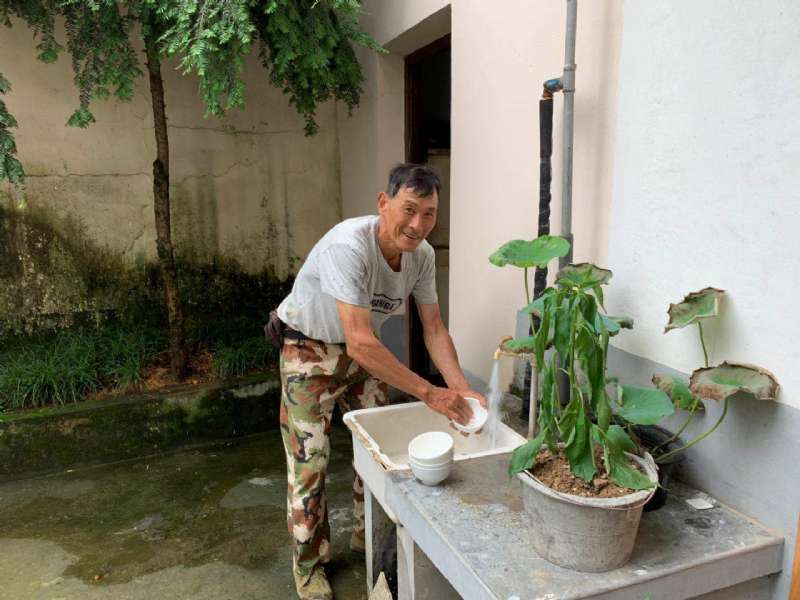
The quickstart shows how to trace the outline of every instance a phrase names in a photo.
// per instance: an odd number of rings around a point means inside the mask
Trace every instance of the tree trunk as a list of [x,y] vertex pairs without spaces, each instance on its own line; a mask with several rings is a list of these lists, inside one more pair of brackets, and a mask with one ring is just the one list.
[[153,164],[153,186],[157,252],[161,275],[164,287],[169,327],[170,366],[173,376],[180,381],[186,376],[186,353],[184,335],[184,322],[178,290],[177,276],[171,237],[169,184],[169,153],[163,82],[160,67],[160,58],[157,43],[157,34],[152,27],[146,27],[144,36],[153,112],[154,128],[157,150],[157,157]]

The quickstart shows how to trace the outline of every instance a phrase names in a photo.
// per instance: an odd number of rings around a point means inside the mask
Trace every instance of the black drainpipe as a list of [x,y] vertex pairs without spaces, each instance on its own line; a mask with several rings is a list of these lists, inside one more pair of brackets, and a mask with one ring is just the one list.
[[[540,149],[540,173],[539,190],[538,229],[537,236],[548,235],[550,231],[550,213],[552,170],[551,166],[552,148],[553,110],[553,93],[562,90],[562,80],[557,78],[545,81],[543,85],[543,93],[539,103]],[[521,417],[526,421],[529,414],[531,375],[531,362],[526,361],[523,391],[523,403]],[[533,299],[538,298],[545,289],[548,271],[546,267],[536,269],[535,274]],[[538,327],[538,318],[535,323]]]

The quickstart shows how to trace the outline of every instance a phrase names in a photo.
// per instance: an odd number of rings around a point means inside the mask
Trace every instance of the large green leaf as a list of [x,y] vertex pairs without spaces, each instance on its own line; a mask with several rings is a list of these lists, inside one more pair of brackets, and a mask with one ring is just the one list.
[[535,462],[539,450],[544,440],[547,433],[547,429],[543,429],[540,433],[531,440],[515,449],[512,454],[508,472],[510,477],[519,472],[532,468]]
[[722,400],[740,391],[750,393],[758,400],[775,400],[780,387],[773,374],[763,368],[753,365],[726,361],[716,367],[701,368],[694,371],[691,376],[689,386],[690,390],[698,396],[705,399]]
[[555,312],[554,344],[562,360],[566,360],[571,351],[571,334],[572,320],[574,316],[572,308],[575,299],[565,298],[558,307]]
[[662,374],[656,374],[651,378],[654,385],[669,396],[676,407],[685,410],[698,410],[703,411],[704,407],[701,401],[692,393],[687,384],[681,380],[670,375]]
[[513,240],[506,243],[489,256],[489,261],[496,266],[502,267],[509,264],[520,268],[545,267],[552,259],[565,256],[569,250],[569,243],[564,237],[544,235],[530,241],[520,240]]
[[598,312],[595,321],[595,330],[600,331],[601,324],[605,328],[609,335],[613,337],[622,329],[633,329],[633,318],[626,316],[609,316]]
[[634,443],[619,425],[611,425],[603,437],[604,459],[607,471],[611,480],[621,486],[631,489],[638,490],[652,488],[655,484],[646,475],[640,472],[633,467],[625,453],[634,451],[636,447]]
[[570,470],[577,477],[591,483],[597,471],[595,463],[594,450],[591,437],[591,423],[588,419],[583,409],[583,402],[578,402],[578,413],[572,431],[566,433],[569,437],[565,449],[565,454],[570,464]]
[[521,310],[524,312],[541,317],[544,312],[548,300],[556,291],[552,288],[548,288],[542,292],[542,295],[537,298]]
[[580,263],[567,265],[559,271],[556,277],[556,283],[586,288],[593,288],[600,285],[604,285],[608,283],[612,276],[612,271],[598,267],[590,263]]
[[650,425],[655,424],[662,418],[674,413],[674,407],[669,397],[662,391],[658,389],[627,386],[621,386],[621,392],[622,400],[621,404],[614,403],[613,407],[615,413],[631,423],[639,425]]
[[636,444],[632,440],[621,426],[615,424],[610,426],[606,432],[606,436],[613,446],[627,452],[635,452],[637,448]]
[[682,328],[701,320],[717,316],[720,298],[724,295],[724,290],[709,287],[686,295],[680,303],[670,305],[668,309],[669,322],[665,327],[665,333],[673,329]]

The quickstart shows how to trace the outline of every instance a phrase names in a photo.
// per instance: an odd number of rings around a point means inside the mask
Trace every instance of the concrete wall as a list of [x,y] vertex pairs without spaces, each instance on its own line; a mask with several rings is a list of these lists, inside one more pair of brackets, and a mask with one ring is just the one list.
[[[720,319],[707,330],[712,364],[729,359],[759,364],[773,371],[784,388],[779,401],[800,409],[800,348],[789,342],[800,330],[789,312],[800,292],[800,281],[791,275],[800,252],[800,194],[791,174],[800,160],[800,123],[793,115],[796,109],[792,91],[800,87],[800,74],[795,23],[800,19],[798,4],[781,0],[766,10],[752,3],[671,3],[669,7],[646,3],[627,4],[621,70],[619,119],[614,201],[609,228],[609,262],[616,275],[608,295],[610,310],[632,314],[637,327],[617,340],[619,348],[689,373],[704,361],[695,328],[662,334],[668,303],[680,301],[686,293],[711,285],[727,290]],[[767,62],[773,65],[768,100],[760,87]],[[695,74],[701,74],[701,84],[694,88]]]
[[[181,76],[171,62],[163,66],[170,140],[174,235],[177,250],[189,258],[204,260],[219,255],[238,260],[249,272],[268,268],[282,278],[294,272],[317,239],[341,217],[336,108],[331,102],[318,110],[320,134],[306,139],[302,123],[281,92],[268,83],[268,73],[253,59],[246,66],[248,107],[223,119],[205,118],[195,78]],[[30,205],[48,206],[56,213],[80,218],[90,237],[131,258],[155,258],[151,171],[155,148],[147,77],[139,78],[132,103],[99,102],[92,108],[98,121],[86,130],[67,128],[64,122],[78,103],[68,56],[49,66],[36,60],[35,41],[25,25],[17,21],[11,29],[3,27],[0,64],[13,89],[5,100],[20,124],[16,134],[19,156],[28,174],[27,189]]]
[[[685,475],[689,481],[788,536],[783,574],[774,583],[771,598],[787,598],[800,494],[796,473],[800,452],[797,432],[800,428],[800,351],[794,341],[800,331],[791,311],[800,290],[800,281],[793,274],[800,251],[798,193],[793,174],[800,159],[800,124],[794,115],[800,76],[796,29],[800,14],[797,3],[781,0],[765,8],[755,3],[710,2],[626,3],[620,74],[613,203],[609,220],[608,264],[616,273],[606,297],[609,311],[633,315],[636,328],[616,338],[616,365],[622,375],[646,382],[653,372],[672,368],[686,375],[704,363],[696,327],[662,334],[668,303],[680,301],[686,293],[711,285],[727,290],[719,318],[705,328],[712,365],[727,359],[760,364],[773,372],[783,387],[777,403],[759,402],[743,396],[732,399],[726,422],[710,437],[691,450]],[[686,437],[711,427],[722,408],[712,402],[707,413]],[[764,88],[765,69],[769,74],[768,92]]]

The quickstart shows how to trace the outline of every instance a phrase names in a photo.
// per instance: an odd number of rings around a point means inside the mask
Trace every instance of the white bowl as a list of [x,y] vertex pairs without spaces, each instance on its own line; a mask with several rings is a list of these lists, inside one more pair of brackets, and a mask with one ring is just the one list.
[[472,410],[472,416],[469,422],[463,425],[453,420],[452,422],[455,428],[465,433],[475,433],[483,427],[488,419],[488,413],[476,398],[470,397],[464,397]]
[[437,485],[443,481],[449,476],[453,462],[452,460],[437,466],[431,466],[421,465],[409,457],[409,464],[414,475],[420,482],[426,485],[433,486]]
[[454,441],[452,437],[449,433],[440,431],[432,431],[415,436],[408,445],[408,451],[409,461],[413,461],[422,466],[439,466],[444,463],[452,462],[454,453]]

